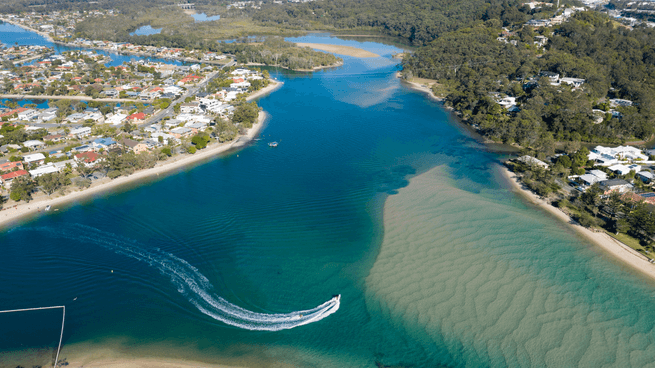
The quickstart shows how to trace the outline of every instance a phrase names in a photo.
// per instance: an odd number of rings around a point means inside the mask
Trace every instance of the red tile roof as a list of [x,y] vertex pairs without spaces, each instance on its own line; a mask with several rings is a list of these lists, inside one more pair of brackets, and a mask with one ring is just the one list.
[[25,175],[29,175],[30,174],[26,171],[24,170],[19,170],[7,174],[1,175],[0,178],[1,179],[4,181],[16,178],[16,177],[20,177]]
[[88,151],[75,155],[76,158],[84,161],[85,162],[90,163],[96,161],[99,157],[100,155],[92,151]]

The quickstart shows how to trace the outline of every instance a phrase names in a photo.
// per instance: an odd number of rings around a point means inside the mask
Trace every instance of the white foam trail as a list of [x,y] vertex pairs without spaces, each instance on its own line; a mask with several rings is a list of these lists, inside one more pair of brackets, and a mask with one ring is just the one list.
[[48,232],[51,236],[80,241],[87,241],[126,256],[146,263],[155,268],[163,275],[169,277],[180,293],[201,312],[215,319],[230,325],[244,329],[274,331],[289,329],[322,320],[339,309],[340,301],[334,298],[312,309],[283,314],[267,314],[250,311],[230,303],[221,297],[212,292],[213,286],[206,277],[190,264],[184,260],[170,253],[164,252],[159,249],[146,250],[138,246],[135,241],[121,238],[113,234],[107,233],[91,227],[77,224],[68,227],[48,228],[18,228],[27,231],[34,230]]

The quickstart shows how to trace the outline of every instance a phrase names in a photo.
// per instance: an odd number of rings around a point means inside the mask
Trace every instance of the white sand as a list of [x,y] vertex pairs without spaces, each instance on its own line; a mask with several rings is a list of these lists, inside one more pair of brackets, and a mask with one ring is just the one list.
[[53,212],[60,206],[72,202],[79,201],[93,195],[101,193],[135,181],[149,178],[153,179],[169,171],[189,166],[200,161],[206,160],[230,149],[240,147],[251,141],[259,132],[264,124],[267,114],[263,111],[259,113],[258,123],[249,129],[246,135],[240,137],[229,143],[211,145],[204,149],[197,151],[194,155],[189,154],[177,155],[165,161],[159,162],[153,168],[139,171],[129,176],[122,176],[112,180],[108,179],[103,179],[86,189],[79,190],[57,197],[56,193],[49,197],[45,195],[37,196],[29,203],[21,202],[17,205],[5,204],[0,213],[0,228],[6,227],[13,224],[18,220],[24,217],[36,215],[49,204]]
[[655,279],[655,265],[651,264],[646,257],[623,243],[615,239],[603,232],[595,232],[578,224],[569,216],[557,208],[551,205],[523,186],[515,174],[509,171],[506,167],[502,167],[501,172],[508,180],[515,192],[519,194],[529,202],[548,212],[560,220],[568,224],[580,234],[595,244],[614,257],[638,271],[654,279]]
[[284,83],[270,79],[269,78],[270,83],[268,86],[258,91],[257,91],[246,98],[246,101],[250,101],[254,99],[270,93],[281,87]]
[[432,99],[440,102],[444,101],[444,98],[436,96],[433,92],[431,88],[425,86],[419,83],[409,81],[401,78],[401,73],[397,71],[396,76],[397,78],[401,79],[402,82],[408,84],[411,89],[417,90],[426,94]]

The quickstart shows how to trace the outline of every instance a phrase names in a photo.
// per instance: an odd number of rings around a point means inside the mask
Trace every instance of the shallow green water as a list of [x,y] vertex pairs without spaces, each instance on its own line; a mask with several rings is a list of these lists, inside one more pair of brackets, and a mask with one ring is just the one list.
[[[653,287],[600,255],[557,222],[527,206],[500,184],[495,172],[497,157],[463,134],[436,104],[402,86],[395,76],[394,47],[311,36],[301,41],[342,43],[367,48],[383,57],[363,60],[345,57],[345,66],[310,74],[271,71],[286,84],[259,103],[271,116],[259,140],[243,150],[125,191],[103,195],[0,234],[0,309],[67,304],[63,356],[72,358],[106,347],[118,355],[174,357],[252,366],[339,367],[374,367],[377,362],[421,367],[450,366],[645,366],[653,361]],[[55,344],[60,320],[51,312],[19,317],[0,316],[0,348],[24,352],[21,357],[5,355],[7,366],[30,359],[48,361],[51,350],[25,350]],[[337,293],[343,294],[338,311],[298,327],[277,331],[252,331],[253,324],[287,328],[297,320],[235,318],[236,306],[261,314],[280,314],[315,308]],[[265,143],[275,140],[282,143],[274,150]],[[227,314],[239,327],[222,322]]]

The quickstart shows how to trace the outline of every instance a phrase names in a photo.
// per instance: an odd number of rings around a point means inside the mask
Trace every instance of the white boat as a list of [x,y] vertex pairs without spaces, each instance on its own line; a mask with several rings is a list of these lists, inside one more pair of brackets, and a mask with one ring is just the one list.
[[277,142],[270,142],[268,143],[269,147],[277,147],[279,143]]
[[49,211],[51,209],[51,205],[47,205],[45,209],[45,211]]
[[337,294],[333,296],[333,300],[337,301],[335,302],[340,302],[341,295],[339,294]]

